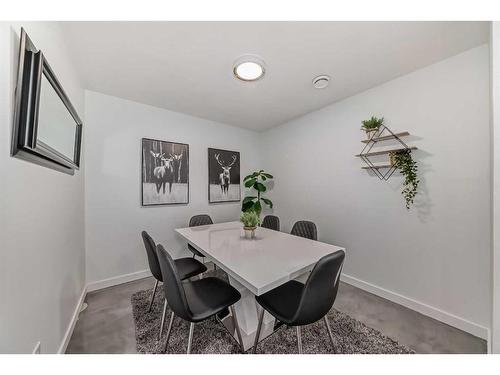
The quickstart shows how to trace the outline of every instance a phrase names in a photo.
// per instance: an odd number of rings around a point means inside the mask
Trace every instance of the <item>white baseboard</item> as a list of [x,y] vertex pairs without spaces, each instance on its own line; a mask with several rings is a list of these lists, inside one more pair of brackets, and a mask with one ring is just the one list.
[[[413,310],[478,337],[488,341],[488,349],[490,352],[490,329],[439,309],[375,285],[345,274],[341,274],[341,280],[344,282]],[[67,347],[77,321],[79,313],[87,293],[93,291],[152,276],[149,270],[143,270],[90,283],[85,286],[79,299],[70,323],[59,348],[58,353],[65,353]]]
[[489,354],[493,354],[492,342],[492,330],[488,330],[487,348],[487,353]]
[[78,317],[86,296],[88,292],[94,291],[132,281],[151,276],[151,273],[148,269],[136,272],[118,276],[94,282],[87,284],[83,289],[74,311],[72,318],[61,343],[57,353],[60,354],[64,354],[66,350],[74,330]]
[[427,316],[471,334],[475,336],[489,341],[490,338],[489,329],[485,327],[426,304],[404,296],[348,275],[342,273],[341,280],[344,282],[396,303]]
[[87,284],[87,292],[90,292],[98,290],[132,281],[133,281],[151,276],[151,273],[149,269],[144,270],[122,275],[117,276],[102,280],[93,282]]
[[57,353],[60,354],[65,354],[66,350],[74,330],[78,317],[86,296],[87,292],[87,288],[85,285],[84,287],[78,301],[74,311],[69,325],[68,326],[64,336]]

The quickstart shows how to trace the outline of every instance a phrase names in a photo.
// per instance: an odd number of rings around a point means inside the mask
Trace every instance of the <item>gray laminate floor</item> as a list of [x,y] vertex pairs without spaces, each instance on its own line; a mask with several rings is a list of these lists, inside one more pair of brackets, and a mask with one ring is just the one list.
[[[339,310],[348,314],[354,318],[411,348],[418,353],[486,353],[486,342],[469,334],[352,286],[342,283],[334,307]],[[67,349],[67,353],[136,353],[134,325],[130,300],[131,295],[137,291],[153,287],[153,278],[147,278],[90,293],[85,297],[89,307],[81,313],[73,334]]]

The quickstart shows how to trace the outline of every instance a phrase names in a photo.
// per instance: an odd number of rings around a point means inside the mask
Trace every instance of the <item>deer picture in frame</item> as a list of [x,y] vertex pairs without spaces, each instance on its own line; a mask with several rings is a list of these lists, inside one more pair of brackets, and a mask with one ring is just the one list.
[[227,165],[225,165],[223,161],[220,160],[220,154],[215,154],[215,158],[221,167],[223,172],[219,174],[220,185],[222,193],[223,194],[227,195],[229,190],[230,180],[230,170],[233,164],[235,163],[236,159],[236,155],[232,155],[232,161]]
[[185,144],[142,138],[142,206],[177,204],[187,204],[189,201],[189,146]]
[[172,191],[172,186],[174,179],[173,158],[165,158],[163,153],[161,154],[150,151],[150,152],[155,159],[155,164],[157,164],[156,160],[159,158],[160,164],[154,168],[153,173],[154,178],[154,182],[156,186],[157,194],[161,194],[160,193],[161,188],[163,188],[163,193],[164,195],[167,182],[169,185],[169,195]]
[[241,197],[240,182],[240,152],[217,149],[208,148],[209,174],[209,203],[230,202],[239,202]]

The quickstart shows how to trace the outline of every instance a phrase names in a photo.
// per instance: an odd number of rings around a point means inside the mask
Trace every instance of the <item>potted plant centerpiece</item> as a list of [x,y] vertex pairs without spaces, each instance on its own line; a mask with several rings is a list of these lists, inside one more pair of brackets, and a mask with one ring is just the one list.
[[252,173],[244,178],[244,184],[246,188],[254,189],[256,191],[256,195],[247,196],[243,199],[242,206],[242,213],[240,219],[243,223],[246,237],[248,232],[249,239],[255,237],[255,229],[260,223],[260,217],[262,210],[263,204],[269,206],[269,208],[273,208],[273,204],[271,200],[262,196],[262,193],[266,192],[267,190],[265,183],[273,178],[272,174],[266,173],[263,169]]
[[380,118],[380,119],[374,116],[373,116],[368,120],[363,120],[362,123],[362,129],[366,131],[367,139],[369,140],[376,136],[377,133],[381,125],[382,126],[384,121],[384,117]]
[[245,234],[245,238],[250,239],[254,238],[255,236],[255,231],[257,227],[260,223],[260,219],[258,215],[255,211],[248,211],[244,212],[241,212],[240,219],[240,220],[243,224]]

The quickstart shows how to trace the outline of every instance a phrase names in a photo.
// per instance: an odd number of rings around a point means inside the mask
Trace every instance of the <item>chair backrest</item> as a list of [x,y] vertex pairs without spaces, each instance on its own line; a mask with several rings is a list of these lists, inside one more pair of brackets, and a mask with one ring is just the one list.
[[269,215],[265,216],[262,223],[262,227],[273,230],[278,231],[280,231],[280,222],[278,217],[273,215]]
[[290,234],[301,237],[306,238],[313,240],[317,240],[317,230],[316,226],[313,222],[309,221],[297,221],[293,226]]
[[184,319],[189,321],[192,315],[186,297],[182,282],[178,274],[176,265],[169,253],[164,249],[162,245],[157,245],[156,250],[163,278],[163,286],[167,302],[169,306],[176,315]]
[[162,275],[156,252],[156,246],[154,241],[150,235],[145,231],[141,233],[146,251],[150,270],[152,274],[158,281],[162,281]]
[[307,280],[304,287],[298,308],[292,320],[295,324],[300,325],[310,324],[317,321],[325,316],[332,307],[336,297],[340,280],[340,276],[345,257],[345,252],[341,250],[334,253],[329,254],[321,258],[314,267]]
[[189,227],[192,227],[204,225],[208,225],[213,224],[213,222],[210,216],[206,214],[202,214],[200,215],[196,215],[192,217],[191,218],[189,222]]

